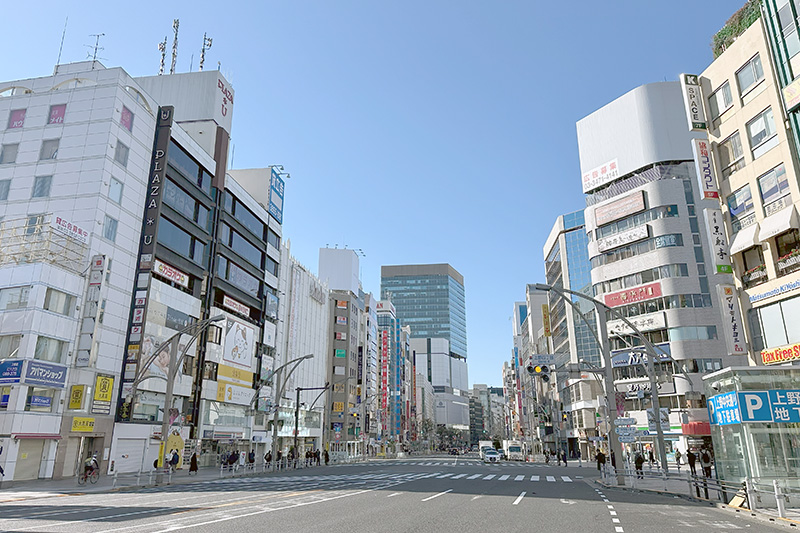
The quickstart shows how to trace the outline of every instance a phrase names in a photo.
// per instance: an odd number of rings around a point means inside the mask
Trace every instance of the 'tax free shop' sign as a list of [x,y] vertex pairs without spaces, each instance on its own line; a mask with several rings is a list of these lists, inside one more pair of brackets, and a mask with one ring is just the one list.
[[787,345],[761,351],[762,360],[765,365],[784,363],[790,361],[800,359],[800,343],[791,345]]

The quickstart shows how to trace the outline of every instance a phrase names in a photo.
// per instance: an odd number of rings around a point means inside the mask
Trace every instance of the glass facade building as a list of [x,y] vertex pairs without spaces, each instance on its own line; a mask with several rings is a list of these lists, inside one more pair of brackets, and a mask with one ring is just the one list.
[[392,302],[396,310],[398,319],[405,325],[411,326],[411,338],[444,338],[450,342],[450,356],[466,359],[467,351],[465,296],[463,277],[448,264],[383,266],[381,272],[381,298]]

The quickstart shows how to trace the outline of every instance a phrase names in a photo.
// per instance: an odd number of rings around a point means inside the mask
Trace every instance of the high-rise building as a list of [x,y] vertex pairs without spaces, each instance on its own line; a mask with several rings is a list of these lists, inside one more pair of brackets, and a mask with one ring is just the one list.
[[429,265],[381,266],[381,298],[392,302],[402,323],[412,327],[412,338],[442,338],[448,340],[451,356],[462,359],[467,359],[467,339],[464,277],[448,264],[433,264]]
[[[723,303],[717,286],[733,283],[732,276],[717,269],[704,214],[718,207],[716,199],[708,199],[701,190],[692,155],[692,141],[699,135],[688,131],[680,84],[674,81],[639,86],[576,123],[577,128],[583,188],[586,198],[585,220],[594,296],[635,324],[658,349],[661,355],[654,363],[660,385],[661,406],[671,409],[666,452],[698,445],[709,434],[708,415],[701,397],[701,374],[708,369],[742,364],[747,360],[731,353],[727,341],[730,319],[723,323]],[[618,413],[623,409],[645,426],[650,391],[646,371],[642,363],[642,341],[610,311],[607,315],[616,387],[620,392],[615,401]]]

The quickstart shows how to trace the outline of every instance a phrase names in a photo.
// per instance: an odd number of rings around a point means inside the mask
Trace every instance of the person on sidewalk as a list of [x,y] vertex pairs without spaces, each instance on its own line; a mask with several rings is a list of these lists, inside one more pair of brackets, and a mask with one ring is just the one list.
[[606,459],[605,454],[601,451],[603,450],[598,450],[597,455],[596,453],[597,470],[600,471],[604,468],[606,463]]
[[691,450],[687,450],[688,458],[688,462],[690,469],[691,474],[692,476],[696,476],[696,462],[697,458],[696,454],[692,451]]
[[254,470],[255,458],[255,451],[251,450],[248,455],[248,462],[250,466],[249,467]]
[[324,458],[325,464],[327,467],[329,463],[329,454],[327,450],[325,450],[324,454]]
[[565,450],[562,450],[561,452],[562,456],[562,460],[564,464],[565,468],[567,465],[567,454]]
[[245,470],[246,460],[246,455],[243,450],[238,456],[238,465],[242,470],[243,471]]
[[637,479],[643,479],[643,470],[644,458],[641,453],[637,452],[634,461]]
[[189,474],[191,476],[193,472],[196,475],[198,471],[197,454],[193,453],[190,459],[190,463]]
[[711,455],[708,449],[705,448],[701,448],[700,460],[703,473],[705,477],[709,478],[711,477],[712,459]]
[[173,450],[171,458],[169,462],[170,468],[170,469],[173,473],[177,468],[179,461],[179,455],[177,450]]
[[676,449],[675,454],[675,459],[678,472],[680,473],[681,463],[682,454],[681,454],[680,450]]
[[271,450],[266,453],[264,458],[267,468],[271,468],[272,456]]
[[582,467],[582,462],[581,451],[578,449],[576,452],[577,460],[578,458],[579,467]]

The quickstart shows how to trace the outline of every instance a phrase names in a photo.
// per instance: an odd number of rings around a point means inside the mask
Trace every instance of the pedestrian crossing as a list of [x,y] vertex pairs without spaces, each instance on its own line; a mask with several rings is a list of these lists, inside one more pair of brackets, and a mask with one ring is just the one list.
[[[479,460],[470,460],[430,461],[419,460],[415,461],[403,461],[397,462],[393,461],[389,463],[393,466],[473,466],[484,465],[483,461]],[[505,467],[511,467],[548,468],[552,465],[538,463],[516,462],[509,462],[491,463],[492,466]]]

